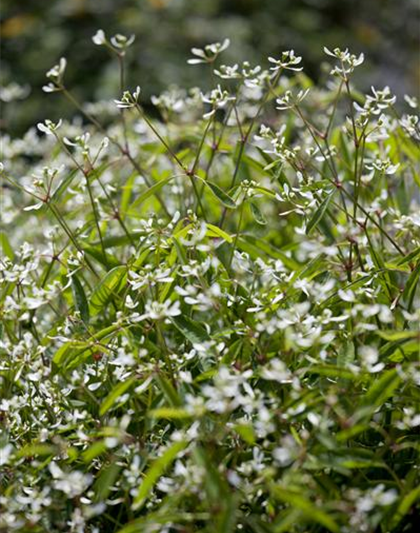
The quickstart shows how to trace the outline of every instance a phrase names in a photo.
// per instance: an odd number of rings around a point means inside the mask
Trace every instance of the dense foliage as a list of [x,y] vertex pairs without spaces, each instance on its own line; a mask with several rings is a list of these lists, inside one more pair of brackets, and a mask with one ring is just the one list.
[[420,132],[414,97],[397,102],[388,87],[360,95],[350,79],[365,59],[345,51],[324,49],[333,66],[326,87],[316,86],[301,71],[301,58],[290,51],[268,61],[266,68],[248,64],[224,66],[219,58],[229,41],[194,50],[190,62],[205,75],[213,72],[215,87],[210,93],[172,88],[151,99],[160,119],[151,118],[139,103],[140,88],[125,92],[124,56],[132,40],[119,35],[110,39],[100,30],[92,40],[110,52],[120,70],[121,94],[115,102],[80,103],[66,84],[65,59],[49,71],[45,90],[70,101],[78,112],[73,121],[43,122],[19,140],[3,139],[1,263],[0,294],[2,321],[0,348],[0,463],[1,467],[0,532],[218,532],[222,533],[413,532],[419,495],[419,278],[420,274],[419,161]]

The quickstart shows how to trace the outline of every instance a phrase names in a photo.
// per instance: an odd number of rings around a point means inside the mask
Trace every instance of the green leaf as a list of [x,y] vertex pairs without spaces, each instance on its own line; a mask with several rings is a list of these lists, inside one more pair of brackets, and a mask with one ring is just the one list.
[[101,280],[96,287],[91,296],[90,302],[91,306],[96,313],[108,304],[117,294],[121,288],[125,285],[127,273],[127,268],[124,266],[118,266],[109,271]]
[[401,378],[396,369],[391,369],[382,374],[380,378],[374,381],[374,382],[364,397],[363,404],[366,405],[380,406],[391,396],[396,388],[400,384]]
[[372,385],[364,396],[359,408],[354,415],[355,422],[357,422],[372,415],[376,410],[378,408],[384,404],[386,400],[392,396],[396,388],[400,385],[401,379],[396,369],[394,368],[383,373],[379,379],[375,379]]
[[232,237],[220,228],[219,227],[209,223],[206,223],[207,229],[207,235],[210,236],[214,236],[219,237],[223,239],[228,243],[232,243],[233,241]]
[[162,179],[150,187],[137,198],[130,206],[128,211],[129,213],[136,210],[143,202],[152,196],[157,194],[163,187],[165,185],[175,178],[175,176],[169,176],[169,177]]
[[100,440],[95,442],[84,451],[82,455],[82,459],[85,463],[89,464],[94,459],[99,456],[106,452],[108,449],[106,444],[104,440]]
[[103,467],[94,485],[95,497],[95,501],[102,502],[107,499],[110,494],[113,487],[120,473],[122,467],[118,463],[114,462],[104,467]]
[[128,178],[125,185],[121,187],[122,191],[120,205],[120,213],[124,213],[127,211],[131,197],[135,181],[138,176],[138,172],[134,171]]
[[403,331],[381,330],[376,330],[376,334],[382,338],[388,341],[400,341],[414,339],[418,337],[420,341],[420,332],[411,330]]
[[224,206],[231,209],[235,209],[236,208],[236,204],[234,200],[226,193],[215,184],[207,180],[204,181],[205,184],[211,191],[220,201]]
[[[111,236],[102,240],[102,242],[94,242],[93,245],[97,247],[103,244],[105,249],[109,248],[122,246],[127,245],[136,240],[137,237],[135,233],[127,235],[127,234]],[[109,261],[109,256],[107,253],[107,258]]]
[[78,310],[83,321],[83,322],[88,323],[90,318],[89,307],[87,299],[82,285],[76,274],[72,274],[72,287],[73,297],[76,309]]
[[404,288],[403,295],[404,299],[408,304],[409,308],[411,308],[415,293],[419,285],[420,269],[420,260],[410,275]]
[[306,517],[308,521],[316,522],[333,533],[339,533],[340,529],[336,522],[325,512],[312,504],[312,502],[304,497],[299,493],[285,489],[281,487],[272,485],[271,489],[273,496],[280,500],[301,511]]
[[99,412],[100,416],[103,416],[108,410],[112,408],[117,401],[132,385],[137,378],[133,377],[129,379],[116,385],[101,404]]
[[325,376],[336,380],[339,379],[355,379],[356,376],[351,370],[334,365],[328,365],[314,365],[306,369],[305,373]]
[[261,225],[265,225],[267,224],[267,220],[262,213],[259,208],[255,203],[251,202],[250,205],[251,212],[256,222]]
[[280,259],[286,267],[292,270],[296,270],[299,268],[299,264],[291,257],[290,257],[284,252],[276,248],[267,242],[251,235],[243,235],[238,238],[237,244],[240,249],[248,253],[253,258],[257,258],[262,256],[266,256],[271,258]]
[[233,429],[242,437],[242,439],[250,445],[254,445],[255,443],[255,435],[253,427],[251,424],[236,424]]
[[209,336],[205,328],[190,318],[184,315],[180,315],[172,318],[171,319],[172,322],[179,331],[193,344],[201,344],[209,340],[210,340]]
[[410,262],[415,260],[416,258],[420,256],[420,247],[417,248],[407,255],[398,260],[396,264],[398,265],[402,265]]
[[158,458],[151,464],[142,481],[137,494],[134,499],[133,508],[138,509],[144,504],[146,499],[151,493],[157,481],[165,471],[174,461],[178,455],[189,444],[185,441],[178,441],[173,444]]
[[112,255],[106,253],[106,258],[102,251],[98,246],[90,245],[82,245],[82,249],[84,252],[92,257],[99,263],[107,269],[110,267],[115,267],[120,265],[120,262]]
[[159,372],[155,376],[156,381],[171,406],[176,408],[181,405],[181,400],[176,390],[172,384],[169,379],[166,378],[163,374]]
[[402,498],[391,520],[391,525],[390,530],[395,531],[394,530],[404,517],[412,508],[415,503],[419,501],[420,497],[420,485],[412,490]]
[[330,202],[332,198],[336,191],[331,192],[321,203],[306,226],[306,235],[309,235],[314,228],[320,223],[324,216],[328,208]]
[[[97,333],[91,336],[88,342],[82,340],[74,341],[70,341],[64,344],[58,349],[53,358],[53,363],[56,371],[58,369],[62,370],[65,369],[69,370],[76,367],[84,360],[96,350],[95,341],[101,341],[108,336],[116,332],[121,326],[114,324],[101,330]],[[101,347],[102,351],[105,348]]]
[[68,359],[73,358],[91,349],[90,343],[82,341],[71,341],[64,344],[58,349],[53,358],[53,363],[58,367],[62,367]]
[[14,260],[14,252],[6,233],[4,231],[0,231],[0,245],[3,252],[10,260]]
[[204,484],[208,500],[210,504],[222,503],[223,504],[228,496],[228,488],[225,481],[221,476],[207,450],[203,447],[197,446],[193,451],[193,455],[196,462],[206,473],[204,480]]
[[159,418],[171,420],[190,418],[192,416],[189,412],[184,409],[177,408],[171,407],[164,407],[155,409],[149,411],[149,416],[155,418]]
[[60,199],[61,195],[69,189],[71,183],[78,173],[78,169],[73,169],[68,175],[60,184],[55,190],[52,196],[52,199],[56,202]]
[[16,454],[16,458],[28,457],[43,456],[51,456],[57,454],[57,446],[49,444],[43,443],[31,443],[17,450]]

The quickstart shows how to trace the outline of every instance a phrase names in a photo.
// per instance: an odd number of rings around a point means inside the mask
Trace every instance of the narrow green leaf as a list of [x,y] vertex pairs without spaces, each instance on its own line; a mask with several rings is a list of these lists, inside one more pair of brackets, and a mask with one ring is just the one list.
[[130,212],[135,210],[146,200],[160,191],[163,187],[165,185],[171,181],[176,176],[169,176],[169,177],[162,179],[150,187],[137,198],[130,206],[128,211]]
[[108,272],[97,285],[91,296],[90,303],[94,311],[97,312],[107,305],[109,302],[118,292],[125,283],[127,272],[127,268],[124,266],[118,266]]
[[78,310],[83,321],[83,322],[88,323],[90,318],[89,307],[87,299],[82,285],[79,279],[76,274],[72,274],[72,289],[73,297],[76,309]]
[[408,304],[410,308],[411,307],[414,297],[416,290],[419,286],[420,270],[420,260],[410,275],[408,279],[403,292],[403,297]]
[[14,252],[6,233],[4,231],[0,231],[0,247],[2,248],[3,252],[10,260],[14,260]]
[[251,212],[256,222],[261,225],[265,225],[267,224],[267,220],[262,213],[259,208],[255,203],[251,202],[250,205]]
[[117,401],[132,385],[136,379],[134,377],[122,382],[117,384],[112,390],[101,404],[99,412],[100,416],[103,416],[108,410],[112,408]]
[[324,216],[328,208],[330,202],[335,192],[334,191],[328,195],[321,203],[306,226],[306,235],[309,235],[314,228],[320,223]]
[[172,407],[178,408],[181,404],[181,400],[176,390],[172,384],[169,379],[168,379],[161,373],[157,373],[155,376],[156,381],[168,401]]
[[16,458],[28,457],[41,456],[51,456],[57,454],[57,446],[49,444],[41,443],[31,443],[17,450],[16,454]]
[[200,344],[205,342],[209,340],[209,336],[205,328],[197,322],[190,318],[184,315],[180,315],[172,318],[171,319],[172,322],[179,331],[193,344]]
[[58,349],[53,358],[53,363],[58,367],[62,367],[68,359],[73,358],[77,356],[90,349],[90,344],[86,342],[80,341],[78,342],[72,341],[64,344]]
[[378,330],[377,330],[376,334],[382,338],[388,341],[399,341],[412,339],[419,338],[420,341],[420,332],[411,330],[403,331]]
[[420,500],[420,486],[418,486],[405,495],[400,502],[395,512],[392,517],[390,530],[394,531],[394,529],[401,521],[404,517],[412,508],[414,504]]
[[326,528],[333,533],[339,533],[340,529],[336,522],[325,512],[317,507],[309,500],[304,497],[299,493],[282,488],[278,486],[272,486],[272,494],[278,499],[301,511],[305,515],[308,520],[316,522]]
[[158,480],[165,471],[174,461],[180,452],[189,444],[184,441],[178,441],[171,445],[162,455],[162,456],[154,460],[145,475],[142,481],[134,501],[133,507],[136,509],[140,508],[151,493],[152,490]]
[[420,247],[417,248],[407,255],[398,260],[396,264],[398,265],[402,265],[410,262],[415,260],[416,258],[420,256]]
[[380,406],[391,396],[396,388],[400,384],[401,378],[395,369],[391,369],[382,374],[380,378],[374,381],[374,382],[364,397],[363,402],[364,405],[375,406]]
[[111,254],[106,254],[106,258],[102,251],[98,246],[90,245],[83,245],[82,248],[84,252],[93,258],[99,263],[106,268],[119,266],[120,262]]
[[85,450],[82,454],[82,460],[87,464],[89,464],[94,459],[99,456],[106,452],[108,449],[106,444],[104,440],[100,440],[95,442]]
[[212,236],[216,236],[221,238],[225,240],[226,242],[231,243],[233,242],[233,238],[219,227],[209,223],[206,224],[207,228],[207,235]]
[[189,412],[184,409],[169,407],[164,407],[160,408],[154,409],[149,412],[149,416],[156,418],[168,419],[168,420],[189,418],[192,416]]
[[251,445],[255,445],[255,435],[253,427],[251,424],[236,424],[233,429],[241,436],[244,441]]
[[236,208],[236,204],[232,198],[215,184],[211,182],[206,180],[207,181],[204,181],[205,184],[211,191],[220,201],[224,206],[231,209],[235,209]]
[[114,462],[102,469],[94,485],[95,497],[95,501],[102,502],[107,499],[118,477],[121,470],[121,466],[118,463]]

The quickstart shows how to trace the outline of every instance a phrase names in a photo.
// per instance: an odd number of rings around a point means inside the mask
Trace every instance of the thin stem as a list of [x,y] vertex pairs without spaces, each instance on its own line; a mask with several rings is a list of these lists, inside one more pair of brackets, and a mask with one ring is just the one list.
[[[240,165],[244,151],[245,146],[247,143],[256,121],[260,115],[266,104],[268,100],[272,90],[277,84],[283,69],[279,69],[275,76],[272,84],[269,82],[268,90],[265,95],[261,103],[252,119],[244,136],[241,136],[241,144],[239,152],[231,182],[229,190],[235,186],[237,177],[239,171]],[[222,213],[222,216],[219,225],[222,229],[224,223],[227,212],[227,208],[225,207]]]
[[[83,107],[77,100],[64,86],[60,86],[60,88],[66,98],[91,122],[103,133],[107,136],[107,132],[103,125],[89,113],[85,111]],[[133,167],[143,178],[147,186],[151,188],[152,184],[145,174],[137,161],[132,156],[129,151],[121,145],[118,141],[111,137],[109,137],[111,143],[115,145],[124,157],[125,156],[129,160]],[[169,220],[171,216],[164,202],[158,193],[154,193],[155,196],[159,202]]]
[[92,209],[94,217],[95,223],[99,237],[102,251],[106,265],[109,267],[101,229],[100,227],[99,216],[95,203],[91,186],[89,178],[89,171],[86,171],[79,163],[58,135],[54,131],[54,136],[62,148],[72,160],[78,169],[82,174],[84,176]]
[[236,250],[238,240],[241,228],[243,218],[245,202],[245,198],[241,204],[239,218],[238,226],[234,241],[232,247],[230,258],[228,263],[228,267],[230,268],[233,260],[235,250]]

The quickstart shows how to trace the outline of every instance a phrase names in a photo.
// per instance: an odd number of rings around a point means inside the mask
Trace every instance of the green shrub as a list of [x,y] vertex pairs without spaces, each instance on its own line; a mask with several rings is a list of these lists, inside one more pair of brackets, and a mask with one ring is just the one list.
[[419,199],[419,122],[411,113],[417,102],[409,96],[399,109],[389,88],[361,95],[351,82],[352,73],[364,60],[345,51],[325,49],[334,66],[325,87],[316,87],[301,71],[301,59],[291,51],[269,61],[267,70],[252,65],[222,66],[218,57],[230,42],[193,50],[192,62],[214,74],[216,88],[208,94],[174,88],[153,99],[159,118],[144,113],[139,90],[125,92],[124,57],[130,40],[97,32],[94,42],[107,48],[120,65],[122,97],[114,103],[80,104],[65,83],[65,60],[49,71],[46,91],[68,99],[79,111],[72,122],[44,122],[19,140],[3,139],[3,158],[0,379],[1,463],[0,531],[47,532],[305,532],[412,532],[419,491],[418,459],[419,314],[420,236]]

